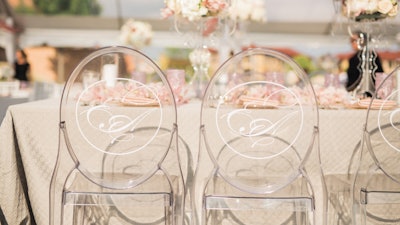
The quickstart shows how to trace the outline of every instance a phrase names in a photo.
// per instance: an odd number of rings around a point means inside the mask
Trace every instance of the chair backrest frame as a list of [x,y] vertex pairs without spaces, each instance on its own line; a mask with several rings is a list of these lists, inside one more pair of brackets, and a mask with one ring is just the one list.
[[[308,77],[298,64],[293,61],[290,57],[276,51],[267,49],[256,48],[243,51],[235,55],[221,65],[212,77],[203,97],[201,113],[201,131],[206,147],[209,156],[213,162],[217,172],[227,181],[237,188],[257,193],[268,193],[281,188],[285,184],[280,184],[271,189],[270,184],[263,186],[251,187],[244,182],[232,179],[220,164],[218,151],[214,152],[215,147],[208,143],[215,143],[222,142],[222,145],[230,149],[235,154],[239,155],[245,160],[261,161],[265,162],[285,153],[292,148],[296,149],[295,143],[300,140],[306,142],[306,151],[295,154],[301,157],[291,174],[286,174],[287,179],[284,183],[289,183],[298,177],[303,170],[303,167],[313,148],[318,130],[318,108],[314,90]],[[310,96],[306,105],[298,94],[284,84],[263,80],[249,80],[237,83],[227,91],[223,92],[221,96],[216,99],[213,95],[216,93],[215,88],[224,78],[230,70],[230,66],[240,64],[243,58],[255,56],[253,55],[260,55],[273,56],[275,60],[281,60],[294,70],[306,91]],[[275,131],[269,131],[266,129],[274,129],[279,130],[291,119],[297,116],[300,118],[293,121],[297,122],[300,128],[293,134],[289,138],[285,137],[275,136],[288,144],[283,148],[276,152],[272,151],[263,155],[258,153],[248,154],[236,149],[230,145],[230,141],[238,137],[245,137],[249,139],[255,139],[260,137],[274,139]],[[278,106],[274,105],[269,105],[268,100],[273,104],[276,103],[267,96],[259,109],[253,109],[250,101],[249,105],[227,107],[226,100],[233,96],[235,91],[239,92],[244,89],[251,86],[256,87],[257,85],[275,88],[270,92],[270,96],[285,93],[294,99],[290,104]],[[281,117],[270,118],[276,122],[263,130],[257,129],[257,126],[267,126],[257,122],[262,121],[268,121],[270,113],[278,109],[289,112]],[[312,118],[311,126],[308,126],[308,142],[303,139],[305,138],[303,127],[306,117],[307,113],[307,119]],[[237,123],[240,119],[233,122],[228,121],[235,116],[240,114],[244,115],[241,121],[249,119],[243,123]],[[253,146],[266,141],[261,138],[249,144],[248,146]],[[252,123],[254,130],[247,133],[240,133],[239,129],[245,128],[252,129]],[[244,118],[257,111],[261,112],[250,119]],[[223,118],[225,123],[222,128],[219,119]],[[216,133],[212,133],[207,130],[213,129],[220,130]],[[263,146],[257,150],[264,149],[264,153],[268,146]],[[229,136],[232,132],[237,132],[237,136],[233,135]],[[235,126],[236,131],[228,130]],[[299,111],[292,110],[298,106]]]

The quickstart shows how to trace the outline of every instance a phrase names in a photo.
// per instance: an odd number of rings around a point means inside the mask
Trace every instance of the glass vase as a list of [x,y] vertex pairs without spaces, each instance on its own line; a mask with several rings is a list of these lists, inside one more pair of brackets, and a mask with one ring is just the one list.
[[210,79],[208,74],[209,70],[211,54],[208,49],[209,48],[196,48],[190,53],[189,57],[194,73],[192,78],[190,82],[191,87],[192,86],[194,97],[197,98],[201,99],[208,84],[209,80]]
[[[372,74],[370,70],[372,67],[370,63],[371,62],[370,58],[373,54],[370,53],[370,48],[369,44],[368,39],[366,39],[368,36],[365,32],[359,36],[356,33],[358,39],[357,44],[359,50],[358,51],[357,56],[359,60],[359,64],[357,67],[359,71],[360,75],[356,82],[356,86],[352,93],[354,99],[363,98],[367,96],[367,95],[371,95],[374,91],[374,86],[372,82],[371,76]],[[367,36],[367,37],[364,37],[364,33]]]
[[[359,51],[359,63],[358,68],[361,75],[359,82],[355,89],[353,91],[353,98],[357,99],[362,98],[371,97],[375,92],[375,86],[374,82],[375,78],[375,73],[378,67],[376,63],[377,58],[377,54],[375,51],[375,45],[379,38],[379,34],[380,32],[384,33],[384,31],[375,30],[381,26],[379,20],[374,20],[364,19],[362,20],[353,20],[353,23],[349,30],[355,32],[351,35],[358,35],[358,41],[357,43]],[[371,37],[374,36],[374,39]]]
[[[193,51],[189,55],[189,59],[194,72],[192,77],[189,83],[192,88],[192,97],[196,98],[201,99],[207,86],[210,79],[209,72],[211,58],[211,54],[208,47],[213,46],[215,39],[216,32],[220,27],[220,22],[218,17],[211,17],[206,17],[198,18],[197,20],[188,22],[195,26],[191,26],[195,30],[191,30],[192,35],[189,41],[189,47],[193,48]],[[181,25],[185,23],[180,22],[180,26]]]

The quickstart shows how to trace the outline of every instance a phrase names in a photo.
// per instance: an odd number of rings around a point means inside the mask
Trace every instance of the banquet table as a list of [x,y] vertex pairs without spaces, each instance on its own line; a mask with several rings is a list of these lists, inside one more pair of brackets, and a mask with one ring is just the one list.
[[[28,221],[41,225],[48,224],[49,188],[51,175],[55,164],[58,144],[59,98],[48,99],[10,106],[0,127],[0,205],[1,209],[0,220],[6,220],[8,224],[18,224]],[[362,129],[366,114],[366,109],[319,109],[319,123],[321,158],[325,176],[327,179],[329,204],[328,219],[330,224],[334,224],[338,220],[347,221],[350,215],[348,203],[350,199],[348,169],[355,149],[362,136]],[[196,159],[199,145],[200,111],[201,106],[200,101],[192,101],[192,102],[178,106],[178,132],[182,139],[187,143],[194,158],[192,168],[196,168]]]
[[5,97],[0,97],[0,124],[3,119],[9,106],[12,105],[17,104],[24,103],[29,101],[29,97],[11,97],[7,96]]

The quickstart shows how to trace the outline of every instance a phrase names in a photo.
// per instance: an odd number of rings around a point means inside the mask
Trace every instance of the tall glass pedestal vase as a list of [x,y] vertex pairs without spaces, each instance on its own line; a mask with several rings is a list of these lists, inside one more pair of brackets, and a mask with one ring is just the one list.
[[[378,66],[377,64],[380,63],[377,58],[377,55],[374,51],[372,40],[376,41],[383,37],[384,37],[386,27],[385,21],[396,16],[398,11],[398,5],[397,1],[374,1],[366,0],[368,1],[354,0],[342,0],[342,11],[349,20],[349,33],[352,35],[362,32],[359,36],[358,48],[361,52],[359,57],[360,65],[358,65],[361,75],[357,85],[353,92],[355,97],[360,98],[372,96],[375,92],[375,88],[374,81]],[[370,38],[374,35],[374,39]]]
[[187,46],[194,50],[189,54],[189,59],[194,72],[192,77],[189,83],[192,90],[192,94],[191,97],[201,99],[207,86],[210,79],[209,72],[211,58],[211,54],[209,50],[209,47],[214,45],[216,40],[216,32],[220,27],[220,22],[218,17],[204,17],[191,21],[184,18],[176,17],[175,22],[175,27],[179,33],[183,32],[187,37]]
[[373,49],[370,45],[370,34],[366,32],[360,35],[360,41],[359,46],[361,49],[360,60],[359,58],[360,63],[359,67],[361,71],[361,79],[359,83],[354,91],[354,95],[361,97],[371,97],[375,92],[375,88],[374,81],[375,73],[377,66],[375,62],[377,56]]
[[195,97],[198,98],[202,98],[205,90],[208,84],[210,78],[209,77],[208,72],[210,64],[211,54],[207,48],[196,48],[190,53],[189,57],[194,73],[190,83],[193,89]]
[[382,72],[382,67],[377,54],[375,51],[375,47],[377,46],[381,34],[384,33],[385,23],[380,19],[361,18],[357,17],[356,19],[353,19],[349,25],[349,32],[352,38],[352,40],[356,41],[358,50],[357,55],[359,64],[357,66],[360,75],[356,82],[352,85],[356,85],[352,92],[352,95],[355,100],[362,98],[371,97],[375,92],[375,72]]

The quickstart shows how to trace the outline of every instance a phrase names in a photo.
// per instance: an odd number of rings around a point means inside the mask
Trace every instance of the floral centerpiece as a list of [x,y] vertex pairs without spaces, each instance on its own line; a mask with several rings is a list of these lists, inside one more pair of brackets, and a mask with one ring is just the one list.
[[348,17],[357,20],[355,21],[370,20],[378,20],[386,18],[392,18],[396,16],[398,12],[398,4],[397,0],[343,0],[342,9],[343,14]]
[[152,27],[149,23],[144,22],[140,21],[135,21],[134,19],[130,19],[126,21],[126,23],[121,27],[120,40],[125,44],[140,49],[150,44],[153,36]]
[[234,20],[241,21],[252,21],[257,22],[264,23],[267,21],[266,12],[265,0],[236,0],[229,9],[229,17]]
[[182,16],[190,21],[194,21],[199,19],[203,17],[208,17],[227,16],[228,12],[229,5],[227,0],[193,0],[189,1],[181,0],[165,0],[165,7],[161,9],[161,15],[165,18],[169,17],[173,15]]
[[14,73],[14,69],[9,63],[5,62],[0,62],[0,81],[11,81],[13,78],[15,71]]
[[191,36],[187,43],[191,45],[190,48],[193,48],[190,58],[193,69],[193,75],[189,83],[191,91],[189,91],[191,96],[201,98],[209,79],[208,71],[210,64],[210,55],[209,48],[214,42],[213,40],[218,33],[217,30],[222,27],[221,24],[221,19],[225,18],[229,15],[230,0],[165,0],[165,7],[161,9],[161,14],[163,18],[174,16],[175,28],[178,33],[185,32],[187,36]]

